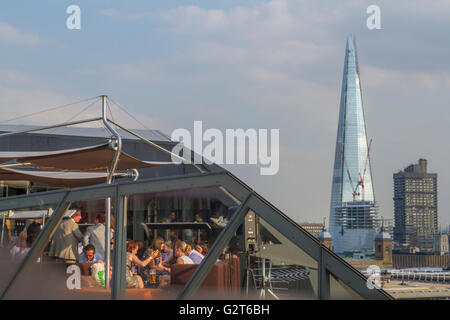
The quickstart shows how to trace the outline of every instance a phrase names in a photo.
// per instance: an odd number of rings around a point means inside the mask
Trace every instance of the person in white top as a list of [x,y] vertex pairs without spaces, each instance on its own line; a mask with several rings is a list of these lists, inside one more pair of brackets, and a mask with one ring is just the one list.
[[189,243],[188,243],[186,247],[186,251],[185,252],[188,257],[195,263],[193,264],[200,264],[204,257],[204,256],[192,247],[193,245]]
[[176,263],[179,264],[194,264],[194,263],[191,258],[190,258],[186,255],[186,251],[187,245],[184,241],[179,240],[175,242],[174,249],[174,254],[176,258]]

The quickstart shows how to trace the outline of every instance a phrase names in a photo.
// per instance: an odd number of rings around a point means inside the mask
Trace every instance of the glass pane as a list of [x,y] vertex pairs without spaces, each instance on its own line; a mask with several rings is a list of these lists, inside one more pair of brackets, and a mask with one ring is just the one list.
[[[316,299],[317,295],[314,286],[314,279],[311,274],[317,270],[317,262],[250,209],[246,214],[244,219],[231,240],[222,250],[224,254],[214,265],[204,282],[193,298],[198,299],[265,299],[269,300],[288,299]],[[216,281],[215,285],[212,280]]]
[[331,273],[330,278],[330,298],[333,300],[361,300],[362,298],[361,296],[357,294],[357,293],[344,283],[333,275]]
[[[127,235],[128,241],[138,241],[141,246],[136,255],[142,263],[154,254],[154,259],[148,264],[137,267],[136,272],[147,291],[146,298],[157,299],[174,299],[187,282],[227,224],[233,216],[237,203],[222,186],[215,186],[163,192],[134,194],[128,196],[127,222],[129,222]],[[219,277],[214,273],[215,267],[205,282],[206,288],[213,284],[219,291],[224,289],[224,284],[220,280],[224,275],[225,262],[221,262],[220,272],[222,272]],[[138,298],[133,288],[127,288],[127,298]],[[217,260],[225,260],[225,254],[220,254]]]
[[256,292],[260,298],[271,299],[317,299],[316,285],[317,281],[314,275],[317,271],[318,265],[316,261],[304,251],[296,245],[275,228],[263,219],[259,217],[260,247],[253,255],[255,258],[254,264],[257,277],[255,277],[256,288]]
[[[92,199],[73,203],[53,232],[52,236],[42,240],[43,253],[28,262],[11,285],[5,296],[8,299],[82,299],[93,298],[110,299],[110,292],[104,289],[104,280],[106,255],[105,250],[105,199]],[[38,207],[9,211],[5,224],[8,243],[2,250],[1,265],[2,274],[0,286],[0,290],[5,289],[12,277],[19,269],[22,263],[32,253],[31,248],[40,243],[38,238],[50,233],[44,231],[50,226],[55,213],[56,204],[43,203]],[[95,277],[93,272],[98,269],[103,271],[102,277]],[[99,262],[97,268],[92,268],[93,262]]]

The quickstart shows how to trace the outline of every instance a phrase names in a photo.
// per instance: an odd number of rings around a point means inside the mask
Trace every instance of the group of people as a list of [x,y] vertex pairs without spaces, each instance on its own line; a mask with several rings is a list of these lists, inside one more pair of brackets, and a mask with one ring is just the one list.
[[126,282],[128,288],[141,288],[153,286],[167,287],[170,283],[170,277],[171,267],[175,264],[200,264],[207,252],[207,246],[203,243],[199,243],[195,245],[189,242],[176,240],[171,247],[163,238],[159,237],[153,241],[153,245],[148,248],[144,248],[142,242],[132,240],[127,242],[127,254],[126,258],[127,264],[127,269]]
[[[161,237],[157,237],[149,248],[144,248],[142,241],[128,240],[126,246],[126,283],[128,288],[140,288],[157,286],[166,287],[170,284],[170,277],[171,267],[175,264],[200,264],[207,253],[208,247],[204,242],[194,243],[188,240],[184,241],[180,240],[176,237],[167,241]],[[57,228],[50,245],[48,256],[56,259],[56,261],[68,263],[100,263],[105,264],[105,215],[97,215],[95,219],[95,225],[88,227],[83,235],[78,225],[82,217],[81,211],[77,210],[69,217],[64,218]],[[22,257],[26,254],[41,230],[41,224],[33,221],[24,231],[19,234],[17,242],[10,250],[13,257]],[[113,230],[111,230],[111,254],[113,249]],[[201,220],[197,215],[196,220]]]
[[[100,215],[96,216],[96,224],[88,228],[84,234],[80,230],[78,224],[82,218],[81,211],[78,210],[73,213],[71,217],[65,218],[58,227],[51,242],[48,255],[55,258],[60,261],[68,263],[87,262],[103,260],[105,245],[105,235],[104,216]],[[11,237],[10,250],[11,259],[15,261],[21,259],[26,255],[37,238],[42,229],[42,225],[40,219],[34,219],[21,231],[17,237]],[[81,244],[84,249],[80,252],[79,248]]]
[[41,224],[38,219],[34,220],[21,231],[17,237],[11,237],[11,240],[9,248],[11,260],[15,261],[20,260],[26,255],[37,238],[41,230]]
[[[128,288],[141,288],[155,286],[167,287],[170,283],[170,278],[171,266],[174,264],[200,264],[208,250],[206,244],[202,242],[196,244],[186,241],[176,240],[172,242],[167,242],[161,237],[157,237],[149,248],[144,248],[143,243],[139,241],[129,240],[126,246],[127,253],[126,258],[126,282]],[[94,226],[89,227],[83,235],[79,229],[78,224],[81,219],[81,213],[78,209],[70,218],[63,220],[57,229],[54,236],[50,247],[49,256],[53,257],[67,263],[73,263],[77,262],[82,263],[104,263],[105,251],[105,219],[103,215],[97,215]],[[80,255],[78,244],[83,243],[83,249]],[[113,249],[113,242],[111,242],[111,249]],[[111,241],[113,238],[113,234],[111,234]]]
[[[63,220],[58,227],[55,233],[50,246],[49,255],[51,257],[55,257],[57,260],[68,263],[85,262],[103,262],[105,254],[105,216],[100,214],[96,216],[94,225],[87,228],[84,234],[80,231],[78,224],[82,218],[81,211],[77,210],[71,217]],[[80,252],[79,247],[80,242],[83,246],[82,252]],[[111,233],[111,239],[113,239],[113,230]]]

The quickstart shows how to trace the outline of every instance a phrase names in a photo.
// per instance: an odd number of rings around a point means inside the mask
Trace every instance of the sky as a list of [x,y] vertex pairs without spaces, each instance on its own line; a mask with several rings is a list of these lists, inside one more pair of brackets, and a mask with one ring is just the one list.
[[[0,124],[12,118],[58,105],[104,94],[118,102],[148,127],[170,134],[177,128],[193,129],[194,120],[202,120],[204,128],[280,129],[280,171],[274,176],[261,176],[257,165],[226,165],[228,169],[296,221],[320,222],[329,215],[331,185],[346,37],[352,33],[356,37],[367,133],[372,142],[371,162],[375,195],[382,217],[393,218],[393,174],[421,158],[427,158],[430,172],[438,173],[439,224],[450,225],[450,153],[447,140],[450,121],[450,19],[450,3],[446,1],[355,1],[275,0],[267,1],[209,0],[187,1],[44,1],[19,1],[0,3]],[[77,105],[49,114],[39,115],[7,123],[26,124],[50,124],[72,119],[81,109]],[[68,30],[66,8],[73,3],[81,8],[81,30]],[[381,30],[369,30],[366,25],[368,5],[379,5],[381,12]],[[114,110],[128,127],[141,128],[139,124]],[[90,108],[83,115],[99,114]]]

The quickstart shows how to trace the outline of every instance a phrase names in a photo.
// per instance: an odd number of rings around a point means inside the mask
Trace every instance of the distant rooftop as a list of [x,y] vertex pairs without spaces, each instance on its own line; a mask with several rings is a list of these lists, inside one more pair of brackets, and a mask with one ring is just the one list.
[[376,239],[391,239],[391,238],[390,234],[385,231],[383,231],[379,232],[376,236]]
[[[112,135],[104,128],[98,127],[100,128],[82,127],[71,126],[69,127],[64,127],[33,132],[32,134],[49,135],[57,135],[68,136],[85,137],[106,138]],[[129,129],[151,141],[171,142],[170,137],[158,130]],[[15,132],[45,127],[46,126],[23,125],[0,125],[0,132]],[[123,139],[137,140],[139,139],[117,127],[117,130]]]
[[405,168],[404,170],[405,172],[422,173],[427,173],[427,160],[425,159],[419,159],[418,162],[418,164],[412,164]]

